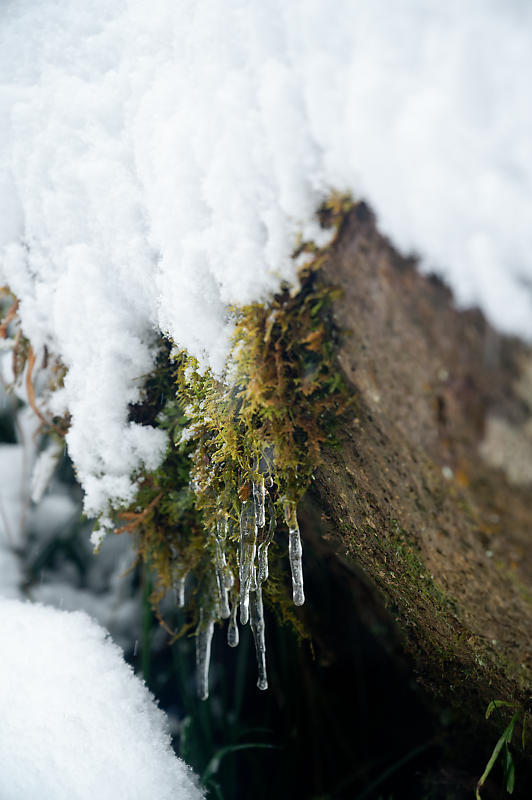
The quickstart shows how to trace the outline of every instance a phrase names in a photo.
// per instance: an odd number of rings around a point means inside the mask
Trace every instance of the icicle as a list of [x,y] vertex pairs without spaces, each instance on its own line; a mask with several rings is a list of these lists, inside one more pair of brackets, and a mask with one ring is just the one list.
[[[229,591],[231,590],[234,584],[234,576],[230,567],[225,562],[224,571],[224,580],[223,578],[224,587]],[[232,530],[232,526],[228,519],[225,517],[224,526],[224,541],[227,541],[227,538],[230,537]]]
[[171,545],[172,555],[172,583],[176,599],[176,603],[179,608],[183,608],[185,604],[185,587],[188,570],[187,568],[181,559],[181,555],[175,546]]
[[224,573],[224,586],[227,591],[231,590],[234,584],[234,577],[232,572],[229,566],[226,566]]
[[187,572],[184,572],[175,576],[173,585],[176,598],[176,603],[179,608],[183,608],[185,605],[185,587]]
[[228,567],[226,562],[225,547],[225,541],[227,533],[227,524],[226,520],[218,520],[215,536],[215,543],[216,555],[215,559],[216,571],[216,576],[220,600],[220,614],[222,618],[227,619],[230,615],[230,611],[228,599],[227,578],[227,573]]
[[200,699],[205,700],[209,697],[209,686],[208,679],[211,649],[211,645],[214,629],[214,622],[211,614],[207,615],[203,608],[200,608],[199,622],[196,635],[196,653],[197,685],[197,692]]
[[239,633],[237,621],[237,616],[238,600],[236,595],[234,595],[231,611],[231,614],[227,634],[227,642],[230,647],[236,647],[239,643]]
[[257,685],[260,690],[266,690],[268,686],[266,662],[265,628],[261,584],[257,580],[256,590],[251,593],[251,598],[250,623],[255,644],[258,667],[258,678]]
[[249,595],[253,572],[256,550],[257,527],[256,527],[254,503],[251,500],[243,501],[241,512],[240,523],[240,619],[242,625],[247,624],[249,617]]
[[269,573],[268,558],[268,549],[275,533],[276,525],[275,509],[268,492],[266,492],[265,495],[266,504],[268,509],[269,525],[267,537],[258,545],[258,580],[260,583],[265,582],[268,578]]
[[301,540],[295,505],[292,501],[286,500],[284,503],[284,510],[285,520],[289,530],[289,557],[292,575],[293,601],[296,606],[300,606],[304,604],[303,576],[302,567],[302,549]]
[[260,528],[265,527],[265,485],[264,476],[259,475],[256,481],[253,482],[253,496],[255,512],[256,525]]
[[252,575],[249,589],[250,593],[255,592],[257,587],[257,573],[256,568],[257,567],[253,566]]
[[230,610],[228,598],[228,592],[226,588],[219,585],[220,603],[220,616],[224,619],[228,619],[230,616]]

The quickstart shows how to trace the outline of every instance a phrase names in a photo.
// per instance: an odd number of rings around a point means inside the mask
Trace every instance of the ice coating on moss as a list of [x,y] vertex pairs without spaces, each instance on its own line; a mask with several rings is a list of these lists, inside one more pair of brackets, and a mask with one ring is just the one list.
[[254,0],[248,3],[162,0],[154,5],[138,0],[13,0],[3,5],[0,33],[0,278],[20,297],[23,326],[38,352],[46,343],[68,368],[65,386],[55,401],[73,415],[67,443],[85,491],[88,514],[105,512],[109,501],[129,503],[135,494],[135,471],[159,464],[166,443],[161,432],[128,420],[128,404],[137,401],[144,376],[153,366],[155,336],[161,330],[218,371],[224,364],[231,325],[226,306],[265,299],[296,272],[291,256],[297,235],[322,240],[312,215],[330,189],[346,190],[373,203],[383,229],[401,249],[422,253],[423,268],[435,269],[448,280],[461,304],[478,303],[501,329],[532,337],[531,275],[532,113],[528,86],[532,65],[532,7],[525,2],[401,0],[338,0],[333,9],[325,0]]

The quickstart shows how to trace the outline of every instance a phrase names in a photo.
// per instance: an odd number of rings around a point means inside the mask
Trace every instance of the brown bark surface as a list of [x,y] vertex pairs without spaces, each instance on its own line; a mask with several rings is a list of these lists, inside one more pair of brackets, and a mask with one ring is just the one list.
[[448,290],[438,281],[419,273],[413,260],[403,259],[379,233],[372,213],[361,203],[349,215],[322,271],[326,282],[344,289],[334,311],[339,325],[345,332],[338,359],[356,395],[352,413],[341,433],[341,447],[328,453],[314,483],[314,495],[321,508],[326,540],[347,563],[362,569],[394,614],[408,651],[414,656],[420,678],[429,688],[481,712],[492,697],[529,704],[532,669],[532,549],[529,543],[532,525],[532,353],[524,344],[497,334],[478,311],[457,311]]

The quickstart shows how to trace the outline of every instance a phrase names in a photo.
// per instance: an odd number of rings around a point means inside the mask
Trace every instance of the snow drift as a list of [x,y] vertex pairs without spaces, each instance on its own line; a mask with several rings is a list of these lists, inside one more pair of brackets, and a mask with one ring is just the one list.
[[51,800],[113,800],[120,797],[136,800],[200,800],[204,795],[196,786],[192,773],[172,752],[164,714],[156,706],[152,696],[123,659],[121,650],[107,638],[106,632],[82,612],[63,612],[42,606],[2,599],[0,605],[4,645],[0,667],[0,709],[2,720],[0,739],[0,790],[3,800],[28,800],[33,797]]
[[135,493],[134,471],[158,464],[165,445],[162,433],[127,421],[127,405],[137,399],[144,374],[151,370],[155,337],[160,330],[219,371],[223,367],[231,327],[227,305],[265,299],[284,280],[296,280],[291,254],[297,237],[320,238],[312,215],[330,190],[349,191],[373,204],[383,229],[401,249],[421,253],[423,269],[435,269],[449,281],[460,304],[478,303],[501,330],[532,337],[532,202],[531,109],[528,83],[532,68],[532,5],[481,0],[447,2],[364,0],[331,4],[321,0],[252,0],[248,2],[108,0],[11,0],[4,5],[0,29],[0,276],[20,298],[23,327],[36,349],[46,344],[69,367],[64,390],[56,399],[56,410],[67,406],[73,418],[67,442],[85,492],[88,514],[105,512],[109,501],[130,502]]

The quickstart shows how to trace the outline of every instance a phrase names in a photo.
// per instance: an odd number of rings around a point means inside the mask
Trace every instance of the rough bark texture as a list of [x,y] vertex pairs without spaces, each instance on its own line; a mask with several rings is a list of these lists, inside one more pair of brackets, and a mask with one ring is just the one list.
[[328,455],[316,478],[313,494],[320,506],[329,542],[343,558],[365,572],[395,615],[408,650],[413,654],[421,679],[427,686],[481,714],[492,697],[529,705],[532,669],[532,550],[530,546],[532,462],[532,352],[521,343],[498,335],[478,311],[458,311],[448,290],[437,280],[419,274],[413,261],[401,258],[378,232],[369,208],[361,203],[349,215],[324,269],[325,282],[343,287],[343,294],[334,311],[339,325],[345,331],[338,359],[356,394],[353,411],[342,432],[342,446]]

